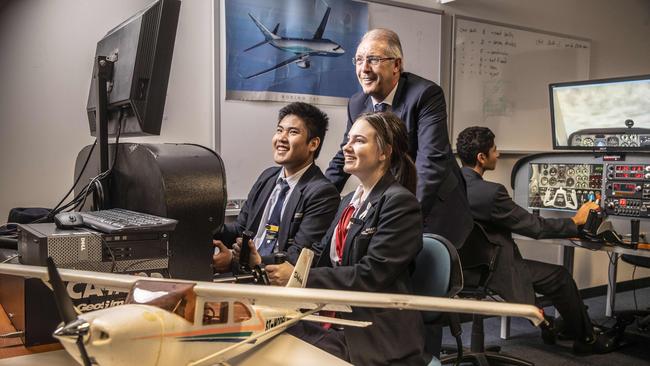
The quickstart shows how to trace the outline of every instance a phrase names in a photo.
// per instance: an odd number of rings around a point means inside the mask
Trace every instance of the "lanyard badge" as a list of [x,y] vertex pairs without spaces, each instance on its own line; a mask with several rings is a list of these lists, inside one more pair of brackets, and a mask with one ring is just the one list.
[[267,224],[265,227],[266,230],[265,235],[265,240],[272,240],[277,239],[278,234],[279,230],[279,226],[270,224]]

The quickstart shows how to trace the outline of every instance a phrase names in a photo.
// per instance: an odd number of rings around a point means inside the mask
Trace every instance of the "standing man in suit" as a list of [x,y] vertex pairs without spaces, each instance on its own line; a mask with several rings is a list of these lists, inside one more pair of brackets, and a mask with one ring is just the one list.
[[222,232],[215,236],[214,245],[219,248],[219,253],[213,256],[213,266],[217,272],[230,272],[233,255],[224,243],[231,244],[236,241],[241,242],[242,231],[249,230],[256,234],[253,241],[265,264],[273,263],[273,253],[280,251],[286,252],[288,263],[295,264],[300,252],[305,245],[310,245],[321,240],[334,216],[340,200],[340,196],[335,188],[324,176],[321,170],[314,162],[318,156],[324,140],[328,124],[328,116],[313,105],[297,102],[286,106],[279,111],[277,127],[272,139],[273,157],[277,166],[264,170],[251,189],[245,203],[238,216],[236,222],[224,225]]
[[[417,186],[416,195],[422,207],[422,215],[424,219],[424,231],[441,235],[448,239],[458,247],[462,245],[471,230],[473,225],[466,198],[465,186],[458,166],[452,153],[448,137],[446,105],[442,89],[434,83],[411,73],[403,72],[403,61],[401,45],[398,35],[393,31],[385,29],[374,29],[365,34],[360,43],[353,59],[358,79],[363,91],[351,96],[348,105],[348,123],[341,147],[346,145],[352,124],[362,113],[377,111],[389,111],[397,115],[405,123],[408,135],[408,154],[415,163],[417,171]],[[336,186],[338,190],[342,190],[349,176],[343,169],[344,163],[344,156],[342,148],[332,159],[325,174]]]
[[[614,349],[614,344],[609,337],[604,334],[595,332],[574,280],[565,267],[553,264],[523,259],[512,237],[512,232],[537,239],[546,238],[566,238],[578,236],[578,226],[584,225],[590,210],[600,208],[595,202],[584,203],[572,218],[547,219],[532,214],[514,202],[503,185],[483,180],[482,176],[486,170],[494,170],[499,156],[494,141],[495,135],[486,127],[471,127],[462,131],[457,138],[457,151],[463,165],[462,172],[467,183],[468,200],[474,219],[484,227],[490,241],[502,245],[494,272],[490,280],[489,287],[509,302],[523,303],[535,305],[535,293],[539,293],[550,297],[553,304],[562,316],[569,330],[573,330],[575,340],[573,346],[574,352],[581,354],[609,352]],[[542,328],[542,337],[546,343],[555,343],[554,335],[551,330]],[[472,276],[466,276],[467,283],[473,283]]]

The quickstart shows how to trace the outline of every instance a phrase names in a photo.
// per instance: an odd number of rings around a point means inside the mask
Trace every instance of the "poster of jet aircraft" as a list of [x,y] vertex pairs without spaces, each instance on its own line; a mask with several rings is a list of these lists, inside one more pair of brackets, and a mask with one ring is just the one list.
[[281,0],[225,0],[226,44],[226,98],[252,100],[287,100],[286,96],[279,98],[278,94],[292,94],[336,98],[342,103],[359,88],[354,78],[354,67],[350,61],[356,50],[356,45],[368,27],[367,4],[348,0],[309,0],[303,1]]
[[333,57],[338,57],[346,53],[342,46],[331,40],[322,38],[329,16],[332,7],[328,7],[318,28],[312,38],[299,38],[283,37],[278,35],[279,22],[276,26],[273,31],[269,31],[263,24],[250,13],[249,15],[264,37],[263,41],[244,50],[244,52],[263,45],[268,44],[280,50],[293,53],[293,56],[269,68],[260,71],[245,77],[247,79],[252,78],[293,63],[299,67],[305,69],[310,67],[311,63],[310,56]]

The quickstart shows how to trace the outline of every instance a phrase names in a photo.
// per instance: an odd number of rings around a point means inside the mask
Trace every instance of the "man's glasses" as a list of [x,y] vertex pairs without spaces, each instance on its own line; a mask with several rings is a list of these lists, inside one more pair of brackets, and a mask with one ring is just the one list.
[[353,65],[361,65],[365,62],[372,66],[376,66],[378,65],[383,61],[391,60],[395,60],[397,58],[393,57],[386,57],[370,56],[366,57],[359,56],[352,58]]

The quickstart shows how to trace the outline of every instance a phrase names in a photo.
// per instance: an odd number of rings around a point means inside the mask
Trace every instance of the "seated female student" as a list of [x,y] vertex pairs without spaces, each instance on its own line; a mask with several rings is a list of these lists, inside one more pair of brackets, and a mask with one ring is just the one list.
[[[349,141],[343,148],[345,160],[344,170],[358,178],[362,185],[342,200],[336,216],[321,243],[320,267],[312,268],[308,277],[307,287],[371,292],[410,293],[410,267],[422,245],[422,221],[419,203],[414,195],[416,184],[415,166],[408,155],[407,136],[404,123],[392,113],[373,113],[360,116],[349,131]],[[318,324],[302,322],[289,329],[290,333],[356,365],[423,365],[423,325],[419,312],[380,309],[354,308],[352,313],[339,313],[342,318],[373,322],[368,328],[347,327],[343,330],[326,330]],[[265,266],[270,279],[277,285],[285,285],[293,268],[289,263]],[[251,264],[261,262],[251,245]]]

